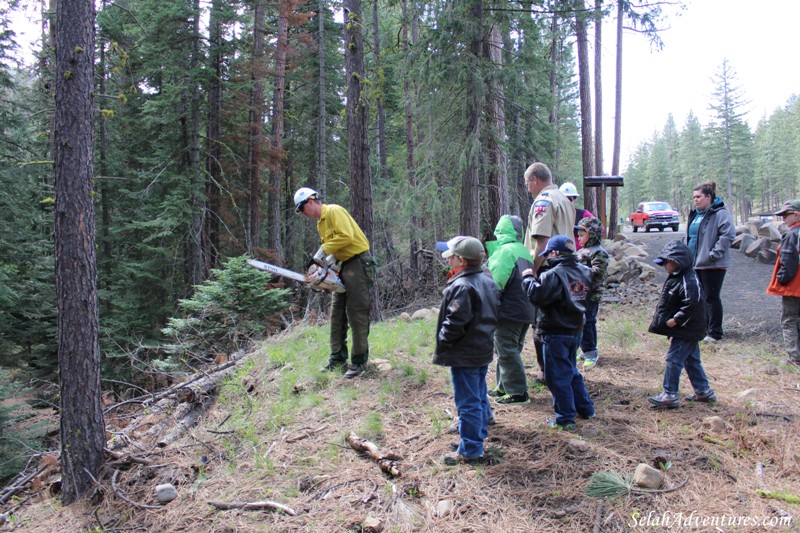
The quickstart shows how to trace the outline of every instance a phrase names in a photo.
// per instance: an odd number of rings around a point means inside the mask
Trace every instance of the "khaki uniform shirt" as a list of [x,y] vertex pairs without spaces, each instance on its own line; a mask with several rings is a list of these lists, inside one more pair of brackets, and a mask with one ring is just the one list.
[[338,261],[346,261],[359,254],[369,251],[369,243],[363,232],[347,210],[336,204],[323,204],[320,218],[317,223],[317,228],[325,255],[333,254]]
[[536,247],[536,236],[551,237],[558,235],[563,235],[573,238],[576,211],[574,206],[566,196],[561,193],[556,185],[552,184],[543,189],[535,199],[530,210],[528,220],[528,230],[525,235],[525,245],[532,253]]

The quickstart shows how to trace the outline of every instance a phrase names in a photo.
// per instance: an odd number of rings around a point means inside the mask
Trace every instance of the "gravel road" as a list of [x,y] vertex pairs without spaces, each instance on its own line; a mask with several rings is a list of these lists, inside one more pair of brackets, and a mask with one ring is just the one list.
[[[759,263],[738,250],[731,250],[733,264],[726,275],[722,291],[724,314],[723,328],[727,337],[738,338],[756,333],[772,333],[780,335],[780,297],[766,295],[765,290],[769,283],[773,266]],[[677,239],[685,239],[685,233],[669,231],[634,234],[629,230],[624,233],[632,242],[646,246],[651,258],[655,258],[661,249],[667,242]],[[660,267],[657,283],[662,284],[666,275]]]

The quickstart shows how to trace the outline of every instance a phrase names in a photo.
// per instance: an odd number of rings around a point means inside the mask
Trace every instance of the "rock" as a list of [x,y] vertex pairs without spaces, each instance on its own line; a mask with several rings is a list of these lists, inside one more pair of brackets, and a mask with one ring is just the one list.
[[451,513],[454,507],[454,504],[452,500],[440,500],[436,505],[435,509],[436,515],[440,517],[445,516]]
[[380,533],[383,529],[383,524],[381,520],[377,517],[369,516],[363,521],[362,526],[362,531],[372,533]]
[[579,439],[573,439],[568,442],[567,446],[570,451],[578,453],[583,453],[588,451],[589,447],[587,442]]
[[410,314],[406,312],[404,312],[400,314],[399,318],[401,321],[410,322],[411,320],[412,319]]
[[745,255],[752,258],[756,257],[761,251],[767,249],[770,243],[769,239],[765,237],[760,237],[747,247],[745,251]]
[[580,432],[581,435],[586,438],[595,438],[599,437],[600,433],[597,428],[593,427],[584,427]]
[[166,504],[172,501],[178,497],[177,489],[171,484],[167,483],[165,484],[161,484],[156,486],[156,498],[160,504]]
[[742,253],[746,252],[747,248],[757,239],[748,233],[738,236],[734,241],[737,245],[734,247],[739,249]]
[[386,372],[391,371],[393,367],[389,361],[385,359],[371,359],[372,364],[381,372]]
[[664,473],[644,463],[640,463],[636,468],[634,475],[633,482],[636,486],[651,489],[657,489],[662,485],[664,477]]
[[412,314],[411,319],[414,320],[427,320],[431,318],[433,313],[428,309],[419,309]]
[[711,416],[703,419],[703,427],[710,429],[713,432],[723,432],[726,430],[727,426],[726,422],[718,416]]
[[750,388],[752,389],[747,389],[736,394],[736,398],[746,400],[755,400],[757,396],[757,392],[758,392],[756,388]]
[[763,368],[762,373],[766,375],[779,375],[780,373],[780,368],[777,366],[773,364],[768,364]]
[[764,264],[772,264],[774,265],[777,259],[777,252],[770,248],[768,248],[758,253],[756,257],[757,262]]
[[614,239],[613,240],[617,242],[627,242],[627,237],[621,233],[617,233],[614,237]]

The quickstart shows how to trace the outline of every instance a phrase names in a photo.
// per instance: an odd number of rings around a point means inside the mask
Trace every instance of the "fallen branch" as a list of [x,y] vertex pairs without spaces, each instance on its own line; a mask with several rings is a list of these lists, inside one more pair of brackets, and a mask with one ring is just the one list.
[[400,477],[400,470],[394,462],[403,458],[398,455],[394,454],[381,454],[377,446],[368,440],[360,438],[352,431],[346,439],[348,443],[354,450],[368,454],[371,458],[377,462],[382,471],[393,477]]
[[327,428],[328,424],[324,424],[315,430],[307,431],[298,435],[286,439],[285,442],[289,443],[293,443],[302,440],[318,433],[322,431]]
[[755,412],[754,414],[758,416],[777,418],[783,419],[787,422],[792,422],[793,418],[789,415],[784,414],[780,413],[762,412]]
[[134,501],[129,498],[116,487],[116,480],[120,470],[115,470],[111,480],[112,490],[117,497],[129,504],[141,509],[160,510],[166,508],[163,506],[156,506],[139,503]]
[[670,488],[666,489],[644,489],[636,487],[631,487],[629,491],[637,493],[656,494],[660,493],[660,494],[673,492],[678,490],[684,487],[688,482],[688,476],[684,481]]
[[251,511],[260,510],[266,510],[282,512],[291,516],[297,516],[297,512],[291,508],[282,504],[270,501],[244,502],[234,502],[208,501],[208,504],[220,510],[238,509]]

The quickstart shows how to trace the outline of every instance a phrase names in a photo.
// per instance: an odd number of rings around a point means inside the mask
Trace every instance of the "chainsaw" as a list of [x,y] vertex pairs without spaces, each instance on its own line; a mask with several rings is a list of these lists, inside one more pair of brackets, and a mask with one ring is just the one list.
[[334,268],[335,265],[321,265],[312,261],[306,275],[274,265],[253,259],[248,259],[247,263],[255,268],[283,277],[306,283],[314,290],[321,290],[339,293],[345,293],[345,288],[338,274]]

